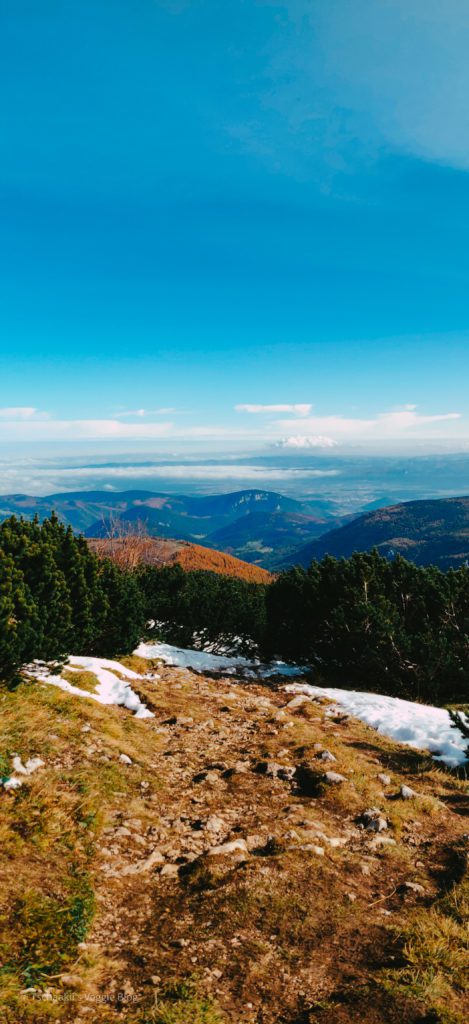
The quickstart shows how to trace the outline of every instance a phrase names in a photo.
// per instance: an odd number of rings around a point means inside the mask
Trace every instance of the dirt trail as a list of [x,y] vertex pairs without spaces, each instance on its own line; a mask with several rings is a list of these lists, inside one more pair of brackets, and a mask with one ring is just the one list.
[[[158,720],[150,727],[157,741],[141,785],[144,820],[133,807],[118,809],[100,844],[99,914],[89,942],[100,951],[100,973],[82,999],[106,997],[105,1020],[130,1019],[141,999],[156,1003],[178,980],[195,977],[198,986],[220,1006],[224,1019],[232,1024],[300,1020],[307,1007],[369,983],[374,967],[392,958],[389,928],[419,904],[428,905],[438,896],[445,858],[468,826],[434,798],[435,790],[452,790],[450,775],[419,769],[419,756],[387,743],[352,719],[327,717],[327,704],[294,700],[282,690],[222,680],[208,680],[191,672],[161,668],[157,687],[144,687],[145,698],[153,700]],[[364,826],[357,818],[371,805],[380,808],[387,826],[381,832]],[[383,991],[380,1020],[403,1018],[401,1000],[387,1010]],[[419,795],[411,801],[393,800],[403,781]],[[327,770],[345,779],[315,786]],[[300,765],[307,778],[299,790]],[[378,778],[389,773],[389,786]]]
[[[140,721],[123,708],[105,707],[46,685],[27,684],[2,699],[7,749],[26,757],[40,754],[45,764],[16,792],[4,794],[0,807],[4,912],[0,919],[0,945],[4,986],[0,999],[0,1024],[45,1024],[83,1020],[108,1024],[354,1024],[462,1024],[467,1014],[467,944],[464,921],[468,910],[466,784],[422,754],[388,741],[362,723],[330,710],[328,703],[290,695],[281,686],[206,677],[190,671],[151,664],[135,657],[123,661],[144,674],[134,687],[156,717]],[[400,795],[403,784],[411,790],[406,800]]]

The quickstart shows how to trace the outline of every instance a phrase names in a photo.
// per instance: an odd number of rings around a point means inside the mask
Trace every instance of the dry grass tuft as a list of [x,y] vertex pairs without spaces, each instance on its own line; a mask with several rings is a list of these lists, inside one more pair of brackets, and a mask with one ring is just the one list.
[[61,677],[73,685],[87,692],[94,693],[98,682],[97,676],[93,672],[85,670],[74,671],[64,668],[61,672]]

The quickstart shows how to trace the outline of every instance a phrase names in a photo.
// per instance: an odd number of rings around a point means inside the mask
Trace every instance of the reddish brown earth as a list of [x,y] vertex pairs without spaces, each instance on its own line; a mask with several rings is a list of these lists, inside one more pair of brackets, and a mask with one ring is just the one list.
[[100,557],[109,557],[124,568],[132,568],[139,564],[153,565],[157,567],[178,564],[185,570],[202,570],[235,577],[256,583],[269,583],[273,576],[266,570],[258,566],[247,563],[233,556],[192,543],[173,539],[153,538],[129,535],[125,537],[98,539],[93,538],[88,540],[91,549]]

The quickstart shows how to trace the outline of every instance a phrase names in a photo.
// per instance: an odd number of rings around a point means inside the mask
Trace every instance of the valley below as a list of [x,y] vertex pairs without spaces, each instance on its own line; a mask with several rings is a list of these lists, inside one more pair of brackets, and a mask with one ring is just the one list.
[[[311,561],[325,556],[348,557],[356,551],[370,551],[375,547],[386,557],[393,558],[400,554],[418,565],[437,565],[444,570],[457,567],[469,560],[469,498],[464,496],[425,498],[394,503],[389,493],[369,503],[359,487],[349,508],[337,495],[334,499],[322,493],[296,498],[274,491],[252,489],[214,494],[170,494],[144,490],[64,492],[43,497],[23,494],[0,497],[0,523],[13,514],[30,520],[37,516],[41,522],[53,513],[77,533],[83,533],[94,547],[116,551],[125,538],[154,539],[152,555],[148,544],[146,558],[159,565],[177,561],[187,568],[203,568],[259,581],[268,579],[261,570],[275,573],[296,564],[308,566]],[[244,569],[230,562],[230,558],[244,563]],[[250,574],[245,564],[254,566]]]

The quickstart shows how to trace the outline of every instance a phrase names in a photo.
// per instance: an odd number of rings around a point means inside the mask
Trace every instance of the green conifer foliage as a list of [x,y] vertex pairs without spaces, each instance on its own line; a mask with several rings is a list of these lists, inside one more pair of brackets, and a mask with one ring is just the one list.
[[48,660],[60,658],[69,653],[107,655],[130,652],[141,637],[144,626],[143,602],[135,576],[124,572],[111,563],[99,561],[92,553],[83,538],[76,536],[53,515],[41,524],[11,517],[0,525],[0,678],[7,682],[13,679],[20,665],[33,659]]
[[0,524],[0,680],[13,680],[20,665],[33,659],[54,660],[70,653],[109,656],[131,652],[144,634],[146,620],[155,620],[157,636],[187,646],[199,643],[249,645],[255,642],[265,658],[275,656],[309,666],[323,682],[441,703],[469,701],[469,570],[466,566],[445,573],[434,567],[418,567],[400,557],[390,561],[373,551],[342,559],[327,557],[305,569],[297,567],[281,574],[268,586],[198,570],[187,572],[177,565],[160,569],[148,566],[126,572],[110,561],[97,559],[84,541],[53,516],[41,524],[12,517]]
[[435,567],[419,568],[400,557],[390,561],[374,552],[354,554],[350,559],[325,558],[320,562],[313,562],[308,570],[297,567],[280,575],[267,591],[267,627],[264,644],[266,655],[275,654],[309,664],[329,683],[440,703],[469,699],[469,570],[464,567],[444,573]]

